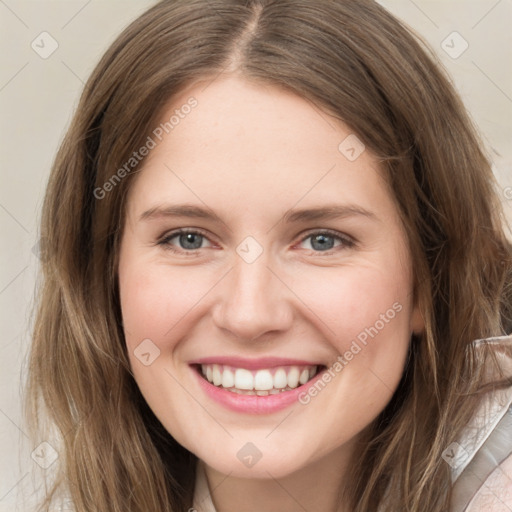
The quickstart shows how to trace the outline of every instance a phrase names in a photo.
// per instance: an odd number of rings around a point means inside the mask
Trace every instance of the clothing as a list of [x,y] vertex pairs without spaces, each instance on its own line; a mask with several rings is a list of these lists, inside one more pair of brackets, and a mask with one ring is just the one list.
[[[512,387],[488,395],[458,441],[453,444],[452,448],[444,451],[444,457],[452,467],[452,475],[453,491],[451,512],[478,512],[482,510],[497,512],[510,512],[512,508]],[[492,345],[501,367],[507,376],[512,375],[512,335],[475,341],[475,346]]]
[[[450,465],[453,490],[452,503],[450,512],[512,512],[512,386],[504,390],[499,390],[488,394],[471,421],[458,439],[453,441],[443,453],[443,459]],[[512,375],[512,336],[505,336],[474,341],[477,349],[485,344],[493,346],[500,365],[507,376]],[[209,490],[203,463],[198,461],[193,507],[197,512],[216,512]]]
[[196,480],[193,504],[193,509],[189,512],[216,512],[210,493],[203,463],[200,460],[197,465],[196,476]]

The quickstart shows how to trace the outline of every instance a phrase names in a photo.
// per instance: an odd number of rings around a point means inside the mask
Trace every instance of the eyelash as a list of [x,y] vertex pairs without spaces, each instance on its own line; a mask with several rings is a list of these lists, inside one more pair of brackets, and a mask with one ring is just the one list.
[[[331,255],[337,251],[344,250],[354,247],[356,244],[355,240],[348,236],[332,230],[324,229],[323,230],[311,231],[301,239],[299,243],[303,243],[307,239],[311,238],[315,235],[326,235],[342,242],[342,245],[325,251],[316,251],[313,249],[308,249],[316,255]],[[199,235],[209,240],[207,234],[200,229],[186,229],[182,228],[169,233],[159,240],[156,245],[162,246],[164,250],[168,250],[180,254],[185,254],[191,256],[197,256],[197,252],[202,249],[191,249],[193,250],[177,249],[169,243],[173,238],[183,234],[194,234]]]

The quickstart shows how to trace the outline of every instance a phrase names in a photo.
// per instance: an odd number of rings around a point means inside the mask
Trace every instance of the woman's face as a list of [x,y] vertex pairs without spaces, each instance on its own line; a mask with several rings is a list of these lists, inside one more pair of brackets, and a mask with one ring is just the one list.
[[413,305],[411,260],[397,208],[375,159],[347,127],[302,98],[275,87],[255,85],[233,76],[184,90],[162,116],[162,124],[176,116],[161,141],[154,134],[148,159],[130,191],[120,254],[119,279],[125,338],[134,376],[151,409],[175,439],[217,471],[243,477],[279,478],[330,456],[347,453],[359,434],[385,408],[402,375],[411,334],[422,330],[422,317]]

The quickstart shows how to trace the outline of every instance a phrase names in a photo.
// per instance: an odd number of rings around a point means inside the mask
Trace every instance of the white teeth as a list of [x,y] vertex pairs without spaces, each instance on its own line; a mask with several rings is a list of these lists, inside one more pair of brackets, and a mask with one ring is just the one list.
[[213,367],[212,373],[213,383],[215,386],[219,386],[222,382],[222,375],[219,366],[215,364]]
[[212,384],[219,387],[221,386],[230,391],[240,394],[264,396],[272,395],[297,388],[299,385],[303,385],[316,375],[318,367],[316,366],[303,367],[293,366],[282,367],[275,369],[265,369],[254,371],[241,368],[234,368],[217,364],[202,364],[201,369],[203,376]]
[[254,389],[254,379],[252,374],[249,370],[243,369],[237,369],[235,372],[235,380],[234,385],[237,389],[246,390],[250,390]]
[[288,386],[292,388],[296,388],[298,386],[299,380],[299,372],[298,368],[293,367],[289,372],[287,376],[287,380]]
[[232,371],[228,369],[224,369],[224,371],[222,375],[222,386],[225,388],[229,388],[234,387],[235,383],[235,380],[234,375]]
[[274,387],[274,383],[273,378],[269,370],[260,370],[256,372],[254,379],[254,389],[262,391],[266,391],[270,390]]
[[287,378],[285,370],[281,368],[280,368],[275,372],[274,377],[274,387],[278,389],[286,387],[287,383]]

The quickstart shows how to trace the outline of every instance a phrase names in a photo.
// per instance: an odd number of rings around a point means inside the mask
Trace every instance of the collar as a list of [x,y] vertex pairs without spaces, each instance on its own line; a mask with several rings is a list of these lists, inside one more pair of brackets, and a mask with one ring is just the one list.
[[[450,512],[462,512],[466,510],[472,499],[489,476],[502,462],[512,454],[512,386],[488,394],[483,400],[472,419],[457,440],[451,443],[443,453],[442,457],[450,465],[453,488],[452,501]],[[477,349],[486,345],[491,345],[498,360],[506,375],[512,375],[512,336],[497,337],[477,340],[473,343]]]
[[204,468],[204,463],[199,459],[196,466],[196,475],[195,488],[193,502],[193,509],[197,512],[217,512],[213,503]]

